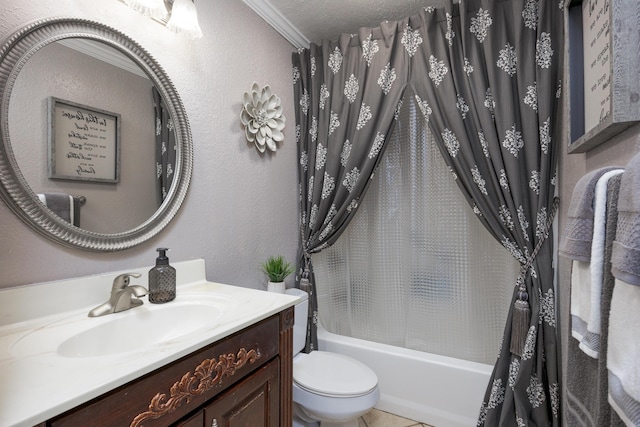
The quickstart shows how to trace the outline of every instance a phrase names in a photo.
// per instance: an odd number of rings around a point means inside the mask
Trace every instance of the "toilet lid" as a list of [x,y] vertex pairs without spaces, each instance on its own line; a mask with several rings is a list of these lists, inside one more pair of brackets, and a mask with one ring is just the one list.
[[334,353],[319,351],[313,351],[294,362],[293,379],[296,384],[302,388],[317,394],[328,396],[359,396],[367,394],[377,387],[377,376],[369,367],[358,361],[349,357]]

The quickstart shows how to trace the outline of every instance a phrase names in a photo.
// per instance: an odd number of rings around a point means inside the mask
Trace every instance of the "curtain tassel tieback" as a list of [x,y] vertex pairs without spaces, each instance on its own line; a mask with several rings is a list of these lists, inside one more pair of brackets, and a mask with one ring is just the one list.
[[308,293],[312,292],[311,291],[311,286],[310,282],[308,278],[303,276],[300,280],[300,284],[299,285],[300,289]]
[[312,290],[310,279],[310,261],[311,255],[305,252],[304,257],[304,269],[300,279],[299,285],[300,289],[310,294]]
[[518,286],[518,291],[512,312],[512,316],[510,348],[511,353],[521,357],[523,353],[530,324],[531,318],[531,311],[529,301],[529,295],[526,289],[525,281],[526,275],[533,263],[538,253],[549,234],[559,203],[559,198],[555,197],[553,201],[551,212],[545,225],[544,233],[539,240],[534,250],[525,263],[521,265],[519,276],[517,280]]
[[522,356],[524,349],[529,327],[531,314],[530,305],[528,299],[528,294],[523,282],[519,288],[516,301],[514,303],[512,318],[512,326],[510,346],[510,352],[518,356]]

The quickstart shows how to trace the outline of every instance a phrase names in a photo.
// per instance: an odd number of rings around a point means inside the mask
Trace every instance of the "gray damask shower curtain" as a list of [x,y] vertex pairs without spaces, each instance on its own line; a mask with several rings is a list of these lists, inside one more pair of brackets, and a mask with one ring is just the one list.
[[[300,226],[301,244],[299,253],[300,277],[314,284],[310,256],[335,242],[353,216],[378,162],[393,127],[396,109],[401,99],[409,69],[404,47],[400,39],[403,34],[398,22],[356,37],[344,36],[337,42],[325,42],[293,55],[293,65],[296,106],[296,131],[299,157],[300,199],[301,211]],[[308,351],[318,347],[315,333],[316,315],[309,324]],[[317,301],[313,284],[310,293],[311,313],[317,313]]]
[[[411,80],[417,93],[422,94],[424,107],[444,158],[457,176],[459,186],[485,226],[523,266],[513,296],[515,308],[510,310],[504,336],[504,340],[479,417],[479,425],[557,425],[559,404],[558,365],[556,349],[556,324],[550,227],[555,210],[554,198],[556,177],[557,147],[552,138],[554,129],[559,125],[558,103],[562,41],[563,2],[529,0],[461,2],[460,8],[450,5],[434,14],[425,13],[424,36],[430,42],[422,44],[416,56],[428,78]],[[531,316],[522,317],[522,305],[526,306]],[[512,327],[512,320],[522,320],[525,324]]]
[[155,115],[154,119],[155,125],[156,163],[156,178],[158,183],[157,187],[158,191],[158,206],[164,201],[173,181],[177,151],[176,144],[177,143],[173,121],[167,108],[158,90],[154,86],[152,90],[154,110]]
[[[550,228],[556,206],[554,200],[558,143],[552,138],[559,123],[560,71],[563,30],[563,2],[558,0],[466,0],[455,6],[451,1],[443,8],[427,7],[418,15],[373,29],[362,29],[356,36],[343,36],[338,43],[324,43],[293,55],[298,133],[299,138],[301,209],[301,281],[314,280],[308,255],[334,243],[354,213],[394,122],[392,118],[407,86],[411,86],[419,106],[428,121],[443,156],[462,191],[482,223],[522,265],[521,274],[515,286],[502,346],[480,412],[478,426],[558,425],[559,396],[555,306]],[[311,330],[309,348],[316,344]]]

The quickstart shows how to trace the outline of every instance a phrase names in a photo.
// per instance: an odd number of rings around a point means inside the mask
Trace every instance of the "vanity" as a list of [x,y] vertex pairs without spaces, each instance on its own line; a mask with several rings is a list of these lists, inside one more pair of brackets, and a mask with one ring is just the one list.
[[[177,298],[166,304],[150,304],[145,296],[143,306],[95,318],[88,317],[87,312],[107,299],[113,278],[122,272],[0,290],[0,425],[50,427],[77,426],[253,426],[290,426],[292,413],[292,361],[293,307],[298,297],[220,284],[206,281],[203,259],[173,264],[177,271]],[[146,286],[146,275],[149,267],[129,270],[143,275],[131,283]]]

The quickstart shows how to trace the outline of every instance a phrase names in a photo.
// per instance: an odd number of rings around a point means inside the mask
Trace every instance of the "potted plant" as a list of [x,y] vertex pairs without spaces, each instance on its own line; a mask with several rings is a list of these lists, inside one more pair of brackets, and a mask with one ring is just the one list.
[[282,255],[269,257],[262,265],[262,269],[269,279],[267,286],[267,291],[285,293],[285,286],[284,279],[294,271],[294,269],[289,262],[288,263]]

